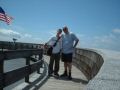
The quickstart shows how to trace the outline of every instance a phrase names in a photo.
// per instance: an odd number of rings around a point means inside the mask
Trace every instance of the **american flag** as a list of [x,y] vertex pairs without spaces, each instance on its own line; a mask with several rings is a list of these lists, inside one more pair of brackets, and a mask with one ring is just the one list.
[[7,15],[4,10],[0,7],[0,20],[1,20],[5,22],[9,25],[11,21],[13,18]]

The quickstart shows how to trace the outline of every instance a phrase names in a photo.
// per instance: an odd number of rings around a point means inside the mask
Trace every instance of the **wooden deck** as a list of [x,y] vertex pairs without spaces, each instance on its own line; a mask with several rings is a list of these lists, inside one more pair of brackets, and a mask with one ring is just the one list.
[[[85,90],[85,88],[87,84],[87,80],[86,78],[80,70],[79,70],[74,66],[73,65],[72,71],[72,75],[73,79],[71,80],[69,80],[65,78],[56,78],[53,76],[48,78],[46,74],[45,78],[46,79],[42,81],[40,75],[41,74],[36,74],[36,73],[32,75],[31,75],[30,79],[31,83],[29,84],[24,82],[24,80],[18,82],[20,83],[16,84],[16,83],[10,86],[5,88],[4,90],[9,90],[7,89],[12,90]],[[60,69],[59,74],[62,74],[64,70],[63,62],[60,62]],[[48,56],[44,56],[44,58],[45,62],[49,63],[49,58]],[[47,69],[48,71],[48,68]]]
[[[38,90],[84,90],[87,83],[87,79],[85,77],[81,72],[82,71],[80,71],[75,67],[73,65],[72,71],[72,75],[73,79],[72,80],[68,80],[64,78],[65,79],[61,78],[58,79],[53,76],[48,79],[47,82]],[[60,69],[59,74],[62,74],[64,70],[63,62],[60,62]],[[49,57],[45,56],[44,58],[46,62],[49,62]]]

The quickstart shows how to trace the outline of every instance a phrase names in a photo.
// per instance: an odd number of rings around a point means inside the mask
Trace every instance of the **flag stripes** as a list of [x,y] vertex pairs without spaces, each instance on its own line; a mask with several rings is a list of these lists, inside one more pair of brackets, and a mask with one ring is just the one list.
[[5,22],[9,25],[13,18],[5,14],[4,10],[0,7],[0,20]]

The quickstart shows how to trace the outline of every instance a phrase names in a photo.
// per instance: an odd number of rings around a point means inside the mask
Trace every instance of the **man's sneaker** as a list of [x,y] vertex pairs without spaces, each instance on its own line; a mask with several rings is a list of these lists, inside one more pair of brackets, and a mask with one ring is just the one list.
[[67,79],[72,80],[72,77],[70,76],[67,77],[69,78]]
[[71,73],[70,71],[69,74],[68,79],[71,80],[72,80]]

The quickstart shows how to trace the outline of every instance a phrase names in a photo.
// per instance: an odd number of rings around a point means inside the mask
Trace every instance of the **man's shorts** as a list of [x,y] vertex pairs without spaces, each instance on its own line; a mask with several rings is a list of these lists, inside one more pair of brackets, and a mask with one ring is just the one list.
[[72,53],[66,54],[62,53],[62,58],[61,58],[63,62],[70,62],[71,64],[72,60],[72,56],[73,54]]

